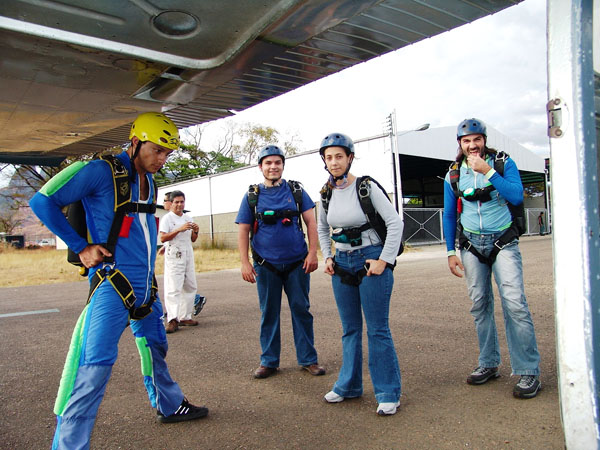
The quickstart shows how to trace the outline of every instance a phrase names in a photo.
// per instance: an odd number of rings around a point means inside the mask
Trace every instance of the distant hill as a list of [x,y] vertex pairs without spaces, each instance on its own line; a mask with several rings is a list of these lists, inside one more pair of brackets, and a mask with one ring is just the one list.
[[[14,215],[16,220],[22,220],[22,224],[13,230],[13,234],[23,234],[27,243],[37,243],[39,240],[47,238],[54,238],[54,234],[43,225],[35,215],[29,206],[22,206]],[[35,190],[28,186],[26,182],[15,173],[12,177],[8,185],[0,189],[0,211],[8,211],[15,195],[19,195],[19,201],[26,205],[35,192]]]
[[55,237],[53,233],[44,226],[29,207],[21,207],[16,218],[23,219],[23,224],[14,230],[13,234],[23,234],[25,237],[25,241],[34,244],[42,239],[53,238]]

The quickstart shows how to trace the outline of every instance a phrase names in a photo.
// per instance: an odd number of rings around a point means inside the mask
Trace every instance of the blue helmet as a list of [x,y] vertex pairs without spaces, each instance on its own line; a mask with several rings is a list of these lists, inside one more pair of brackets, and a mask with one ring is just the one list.
[[283,151],[278,146],[274,145],[267,145],[259,151],[258,158],[258,164],[261,164],[262,159],[268,156],[275,155],[281,156],[282,159],[284,163],[285,161],[285,155]]
[[458,126],[457,131],[457,140],[459,140],[464,136],[475,134],[480,134],[487,138],[487,134],[486,127],[485,123],[480,120],[475,118],[463,120]]
[[351,138],[341,133],[330,133],[323,139],[321,144],[320,151],[320,155],[323,157],[324,150],[329,147],[339,146],[346,149],[347,153],[352,154],[354,153],[354,144]]

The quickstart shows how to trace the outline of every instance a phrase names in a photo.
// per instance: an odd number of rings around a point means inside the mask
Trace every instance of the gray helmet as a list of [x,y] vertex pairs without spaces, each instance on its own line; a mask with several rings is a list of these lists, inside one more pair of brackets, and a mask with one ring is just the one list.
[[320,151],[321,158],[326,148],[337,146],[344,148],[348,154],[354,154],[354,144],[351,138],[341,133],[330,133],[323,139],[321,144]]
[[259,151],[258,158],[258,164],[261,164],[262,159],[268,156],[275,155],[281,156],[282,159],[284,163],[285,161],[285,155],[283,151],[278,146],[274,145],[267,145]]
[[457,131],[457,140],[459,140],[464,136],[475,134],[480,134],[487,138],[487,134],[486,127],[485,123],[478,119],[473,118],[463,120],[458,126]]

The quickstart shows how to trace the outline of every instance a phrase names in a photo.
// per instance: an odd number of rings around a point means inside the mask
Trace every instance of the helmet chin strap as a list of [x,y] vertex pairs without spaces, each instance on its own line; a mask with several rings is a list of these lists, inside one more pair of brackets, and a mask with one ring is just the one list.
[[270,181],[270,185],[267,185],[266,183],[262,183],[268,188],[269,187],[275,187],[281,185],[281,183],[282,177],[277,178],[279,179],[273,180],[267,180]]
[[[348,182],[348,176],[353,160],[353,155],[350,155],[348,166],[345,171],[343,175],[339,176],[335,176],[331,173],[327,167],[326,163],[324,169],[330,174],[330,181],[333,186],[342,187],[346,186]],[[341,185],[337,186],[337,181],[341,181],[339,180],[344,180],[344,181]],[[323,156],[322,159],[324,160]]]
[[[335,188],[343,188],[347,186],[348,184],[348,179],[347,174],[344,175],[340,177],[334,177],[334,176],[330,174],[329,180],[329,184]],[[336,184],[338,183],[336,182],[340,180],[345,180],[340,185]]]
[[142,144],[141,140],[138,140],[138,142],[133,152],[133,154],[130,158],[131,173],[130,177],[131,181],[135,181],[135,174],[137,173],[137,169],[135,168],[134,161],[135,159],[138,155]]

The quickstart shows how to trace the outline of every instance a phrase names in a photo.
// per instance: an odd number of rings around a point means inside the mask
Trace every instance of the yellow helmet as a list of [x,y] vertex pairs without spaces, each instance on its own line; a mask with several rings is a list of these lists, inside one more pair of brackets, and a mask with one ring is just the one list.
[[172,150],[178,150],[180,143],[179,132],[172,120],[162,113],[152,112],[148,112],[139,115],[133,123],[131,129],[129,139],[135,136],[143,142],[148,141]]

